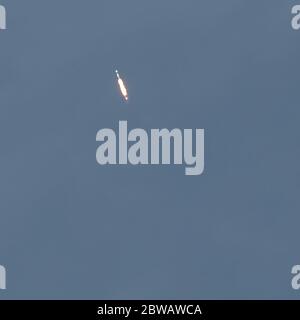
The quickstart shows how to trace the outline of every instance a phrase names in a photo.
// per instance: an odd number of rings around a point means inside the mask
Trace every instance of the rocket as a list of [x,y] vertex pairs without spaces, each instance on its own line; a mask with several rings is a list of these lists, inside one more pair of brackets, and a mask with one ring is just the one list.
[[117,74],[117,79],[120,89],[122,95],[127,102],[129,98],[128,96],[128,93],[125,85],[122,79],[119,74],[118,70],[115,70],[116,76]]

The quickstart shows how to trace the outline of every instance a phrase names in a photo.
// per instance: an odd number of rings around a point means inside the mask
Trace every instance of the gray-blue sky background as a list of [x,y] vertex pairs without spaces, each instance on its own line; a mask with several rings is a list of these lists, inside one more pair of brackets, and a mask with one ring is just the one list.
[[[233,298],[299,298],[300,294],[291,288],[291,267],[299,262],[300,185],[299,71],[300,33],[291,29],[291,7],[297,1],[265,0],[246,1],[236,0],[202,1],[156,0],[78,1],[1,0],[8,12],[8,29],[0,34],[0,262],[8,270],[7,291],[0,293],[0,298],[91,298],[95,299],[162,298],[228,299]],[[128,120],[129,128],[205,128],[205,171],[202,176],[190,177],[184,176],[184,166],[102,167],[96,164],[96,131],[106,127],[117,128],[118,120]],[[130,104],[124,105],[119,95],[114,72],[117,67],[129,86]]]

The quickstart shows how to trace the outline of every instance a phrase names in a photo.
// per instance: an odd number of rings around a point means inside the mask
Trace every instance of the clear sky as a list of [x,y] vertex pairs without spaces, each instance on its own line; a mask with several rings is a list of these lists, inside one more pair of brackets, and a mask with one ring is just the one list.
[[[10,1],[0,0],[7,8],[7,29],[0,34],[0,262],[8,270],[7,290],[0,293],[0,298],[78,298],[82,299],[175,298],[211,299],[248,298],[300,298],[299,293],[291,289],[291,267],[300,263],[299,246],[300,201],[299,166],[300,161],[299,140],[299,68],[300,32],[291,30],[291,8],[296,1],[268,0],[243,1],[239,0],[163,0],[92,0]],[[100,167],[96,161],[96,132],[102,128],[117,128],[119,120],[127,120],[130,128],[205,128],[205,170],[203,176],[185,177],[183,166],[122,166]],[[131,103],[124,104],[117,89],[115,69],[119,70],[128,87]]]

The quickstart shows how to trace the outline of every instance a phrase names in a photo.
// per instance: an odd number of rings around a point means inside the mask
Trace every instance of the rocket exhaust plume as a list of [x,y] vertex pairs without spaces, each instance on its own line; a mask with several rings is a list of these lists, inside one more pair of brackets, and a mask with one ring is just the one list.
[[118,70],[115,70],[117,77],[117,79],[121,93],[125,100],[128,101],[129,98],[128,95],[127,89],[124,83],[119,74]]

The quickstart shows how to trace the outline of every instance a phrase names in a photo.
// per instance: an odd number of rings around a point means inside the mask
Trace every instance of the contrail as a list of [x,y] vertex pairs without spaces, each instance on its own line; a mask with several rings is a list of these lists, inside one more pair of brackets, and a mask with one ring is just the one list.
[[118,70],[115,70],[117,77],[118,82],[120,89],[121,92],[125,100],[128,101],[129,97],[128,98],[128,93],[125,85],[119,74]]

